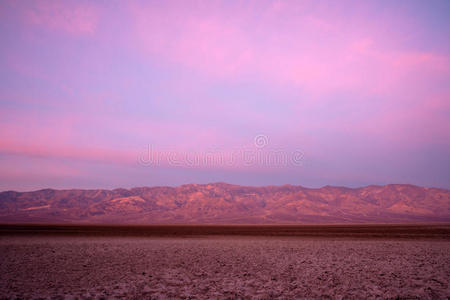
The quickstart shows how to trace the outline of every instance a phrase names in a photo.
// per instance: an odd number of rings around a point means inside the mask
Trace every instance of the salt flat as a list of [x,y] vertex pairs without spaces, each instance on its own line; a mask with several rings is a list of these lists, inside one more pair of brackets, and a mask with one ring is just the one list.
[[398,298],[447,299],[450,295],[450,244],[448,240],[344,239],[288,237],[250,237],[228,236],[188,237],[100,237],[2,236],[0,240],[0,298],[111,298],[196,298],[200,299],[213,298],[225,299],[244,298],[331,298]]

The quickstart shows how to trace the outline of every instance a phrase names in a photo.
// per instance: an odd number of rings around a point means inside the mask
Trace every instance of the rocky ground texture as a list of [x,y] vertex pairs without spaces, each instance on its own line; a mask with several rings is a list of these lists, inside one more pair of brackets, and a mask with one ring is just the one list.
[[267,299],[276,297],[281,299],[316,298],[351,299],[378,298],[407,299],[411,298],[430,299],[447,299],[450,295],[450,242],[445,240],[382,240],[258,237],[152,238],[62,237],[0,237],[0,298],[51,298],[56,299],[87,298],[144,298],[159,299],[172,298],[217,299],[254,298]]

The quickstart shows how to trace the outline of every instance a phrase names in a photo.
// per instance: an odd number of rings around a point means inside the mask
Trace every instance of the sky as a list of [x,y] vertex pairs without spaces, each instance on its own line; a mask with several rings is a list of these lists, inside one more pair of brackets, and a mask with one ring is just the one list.
[[0,190],[24,191],[45,188],[109,188],[219,182],[246,185],[277,185],[288,184],[316,187],[327,185],[355,187],[377,184],[404,183],[450,189],[450,1],[278,1],[265,1],[15,1],[1,0],[0,5]]

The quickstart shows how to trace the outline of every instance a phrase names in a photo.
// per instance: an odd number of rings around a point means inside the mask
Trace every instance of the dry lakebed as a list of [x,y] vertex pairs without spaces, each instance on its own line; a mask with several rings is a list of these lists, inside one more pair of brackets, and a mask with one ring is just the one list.
[[7,233],[5,229],[0,236],[0,299],[31,299],[40,298],[63,299],[101,299],[105,298],[148,299],[313,299],[321,298],[340,299],[448,299],[450,295],[450,241],[445,231],[432,238],[396,237],[364,237],[348,234],[338,237],[317,235],[252,235],[230,234],[180,235],[172,234],[165,236],[158,234],[151,235],[55,234]]

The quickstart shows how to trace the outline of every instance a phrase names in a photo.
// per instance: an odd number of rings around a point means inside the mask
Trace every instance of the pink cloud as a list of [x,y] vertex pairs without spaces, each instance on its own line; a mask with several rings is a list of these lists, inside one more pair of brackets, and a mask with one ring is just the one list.
[[9,180],[28,179],[45,176],[56,177],[83,176],[88,175],[82,170],[76,168],[61,164],[55,163],[51,163],[47,162],[45,166],[28,164],[24,164],[19,160],[10,159],[12,160],[5,161],[0,168],[0,178],[4,180]]
[[[234,138],[227,133],[215,130],[210,130],[191,124],[129,120],[125,121],[98,116],[94,117],[71,114],[53,115],[50,119],[48,114],[31,112],[18,114],[13,110],[5,110],[0,114],[3,118],[0,124],[0,153],[25,157],[30,157],[54,159],[67,159],[91,162],[97,162],[131,166],[146,165],[151,156],[150,166],[162,167],[208,169],[231,169],[235,170],[266,169],[289,166],[289,161],[285,161],[283,165],[274,163],[275,159],[270,152],[272,145],[261,151],[255,147],[253,138],[247,140]],[[125,148],[116,143],[124,144],[120,137],[113,140],[103,139],[101,134],[90,135],[85,128],[96,128],[100,133],[104,133],[105,128],[112,131],[115,137],[122,136],[135,137],[138,142],[128,143]],[[265,159],[272,159],[271,164],[266,164]],[[148,153],[147,145],[151,147],[151,154]],[[291,157],[283,157],[287,160]],[[121,126],[126,123],[126,127]]]
[[[57,114],[32,111],[18,113],[15,109],[5,109],[1,112],[0,153],[34,157],[76,159],[85,161],[104,162],[118,164],[136,165],[146,146],[151,145],[154,152],[161,159],[161,166],[186,167],[212,167],[207,164],[193,165],[188,161],[194,159],[207,160],[211,150],[215,156],[228,155],[233,146],[230,146],[231,138],[228,134],[212,129],[203,128],[199,125],[164,121],[137,120],[128,118],[118,119],[111,116],[92,115],[93,111],[86,114],[69,113]],[[123,140],[119,138],[111,140],[104,134],[127,137],[130,141],[123,148]],[[181,162],[171,165],[170,161],[171,157]],[[92,132],[91,128],[96,128],[96,132]],[[215,148],[211,145],[216,145],[220,148]],[[208,145],[212,148],[207,149]]]
[[23,3],[23,16],[28,24],[47,27],[53,30],[64,31],[69,33],[78,35],[87,34],[92,34],[96,31],[98,22],[98,15],[96,9],[92,4],[87,3],[64,1],[47,0],[43,1],[34,1]]
[[[244,5],[227,10],[209,3],[207,9],[186,5],[175,6],[170,2],[164,7],[149,7],[134,5],[130,8],[135,18],[137,45],[142,52],[156,59],[162,59],[220,78],[226,77],[235,80],[250,77],[261,79],[270,83],[289,84],[301,87],[313,95],[320,96],[338,90],[357,90],[366,94],[387,94],[399,84],[404,85],[406,80],[416,80],[421,72],[443,73],[448,74],[450,67],[449,57],[425,51],[391,48],[393,36],[385,36],[379,34],[373,24],[365,20],[359,20],[361,28],[368,28],[365,32],[355,30],[349,33],[348,24],[323,8],[312,5],[291,5],[287,8],[299,13],[292,14],[280,4],[275,3],[259,16],[253,13]],[[251,20],[258,18],[259,27],[251,27]]]
[[[262,169],[270,170],[276,168],[288,167],[291,166],[291,153],[281,154],[274,154],[266,151],[260,151],[254,147],[247,147],[237,148],[233,151],[217,148],[205,149],[201,151],[192,151],[174,150],[170,148],[162,149],[155,147],[146,148],[142,147],[132,150],[122,150],[112,147],[102,147],[86,145],[66,145],[58,143],[45,144],[35,140],[24,142],[10,137],[8,138],[2,136],[0,139],[0,152],[4,154],[41,158],[62,159],[72,159],[90,162],[99,162],[123,165],[129,165],[153,167],[188,168],[201,169],[228,169],[239,170]],[[274,156],[279,155],[280,159]]]

